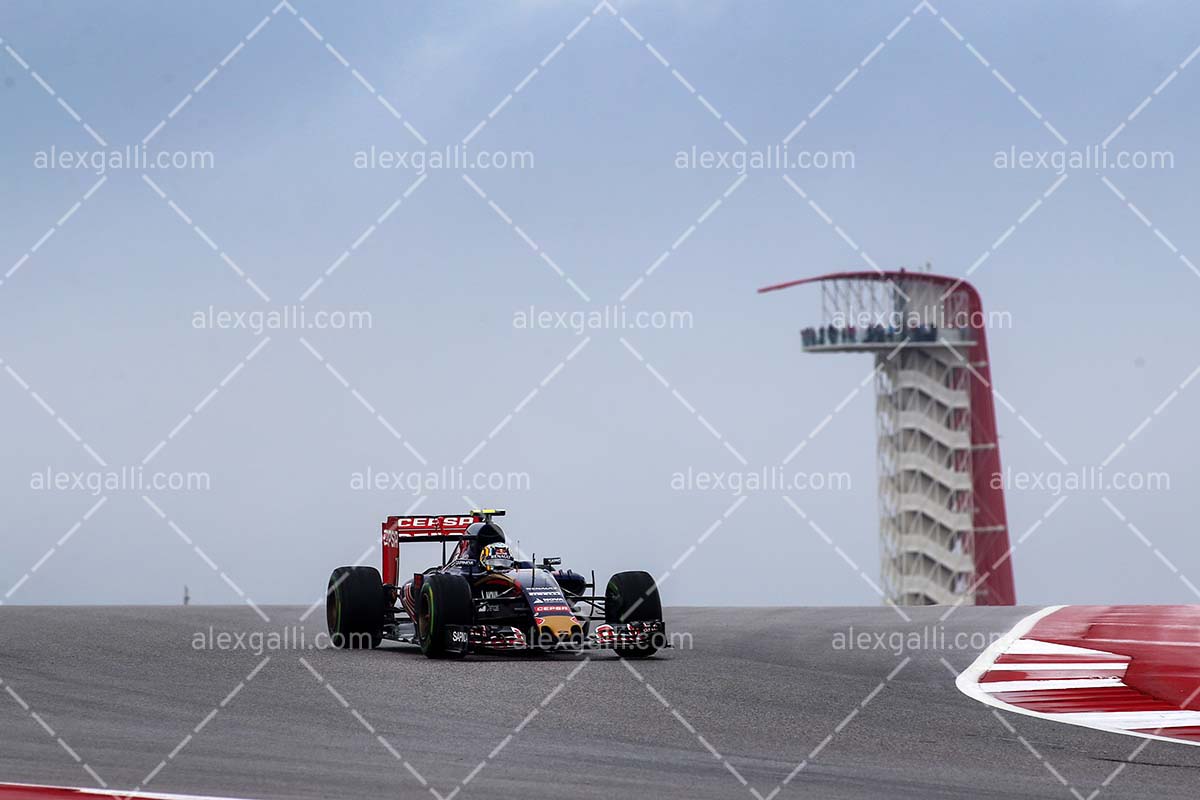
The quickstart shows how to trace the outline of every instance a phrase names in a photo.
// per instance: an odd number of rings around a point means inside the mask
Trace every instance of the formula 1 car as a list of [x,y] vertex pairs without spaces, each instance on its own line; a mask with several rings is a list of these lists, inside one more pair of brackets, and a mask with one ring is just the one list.
[[[578,573],[560,568],[560,558],[544,558],[540,564],[514,558],[505,541],[504,531],[492,519],[506,514],[502,509],[482,509],[463,515],[427,516],[389,516],[383,524],[383,574],[369,566],[338,567],[330,576],[326,600],[327,622],[332,643],[341,648],[375,648],[385,639],[416,644],[427,657],[459,658],[470,652],[522,651],[573,652],[608,648],[623,658],[645,658],[667,645],[660,597],[654,579],[646,572],[632,571],[613,574],[602,597],[595,594],[595,582]],[[442,542],[443,562],[400,583],[400,545],[415,542]],[[446,543],[457,543],[448,555]]]

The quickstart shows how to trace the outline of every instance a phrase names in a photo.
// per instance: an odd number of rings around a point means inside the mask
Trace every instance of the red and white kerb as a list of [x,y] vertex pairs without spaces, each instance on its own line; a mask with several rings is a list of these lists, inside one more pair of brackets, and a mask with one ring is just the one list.
[[1054,606],[1030,615],[984,652],[956,681],[958,688],[970,697],[996,708],[1054,721],[1122,734],[1200,745],[1200,608],[1181,606],[1118,606],[1072,607]]

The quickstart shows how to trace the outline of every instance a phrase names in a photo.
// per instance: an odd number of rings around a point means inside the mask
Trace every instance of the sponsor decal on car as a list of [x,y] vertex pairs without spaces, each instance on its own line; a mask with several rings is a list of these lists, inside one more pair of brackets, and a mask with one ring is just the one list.
[[395,547],[404,539],[416,539],[423,536],[461,535],[476,520],[471,516],[449,516],[435,517],[390,517],[384,525],[383,540],[386,546]]
[[469,516],[457,517],[401,517],[396,520],[396,526],[397,530],[408,529],[418,529],[454,527],[468,526],[474,522],[473,518]]
[[572,610],[570,606],[564,603],[536,603],[533,607],[533,611],[535,615],[548,615],[559,614],[568,615],[572,614]]

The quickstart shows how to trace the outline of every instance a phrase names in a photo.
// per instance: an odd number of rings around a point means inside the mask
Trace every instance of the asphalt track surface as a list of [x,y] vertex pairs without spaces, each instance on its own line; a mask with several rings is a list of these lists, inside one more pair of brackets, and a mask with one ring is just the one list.
[[[390,646],[372,652],[195,649],[196,633],[282,631],[305,609],[268,606],[269,624],[246,608],[3,607],[0,618],[0,781],[96,786],[84,763],[113,788],[259,798],[420,797],[504,798],[625,797],[687,798],[766,798],[791,774],[775,798],[1089,798],[1195,798],[1200,791],[1200,748],[1142,740],[997,712],[960,694],[943,659],[961,671],[982,649],[954,637],[1004,632],[1033,609],[962,608],[938,625],[944,609],[908,609],[910,624],[886,608],[667,609],[668,626],[691,635],[691,643],[632,666],[602,652],[584,664],[576,657],[479,658],[456,662],[428,661],[412,647]],[[932,633],[935,646],[901,653],[871,634]],[[851,627],[874,641],[870,650],[840,647]],[[310,639],[324,627],[319,611],[303,627]],[[267,655],[270,659],[251,680],[246,678]]]

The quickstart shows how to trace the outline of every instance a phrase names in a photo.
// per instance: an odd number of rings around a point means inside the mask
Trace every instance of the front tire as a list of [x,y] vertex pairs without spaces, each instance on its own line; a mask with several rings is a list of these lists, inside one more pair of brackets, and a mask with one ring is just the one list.
[[473,621],[473,602],[470,585],[466,579],[458,575],[435,573],[425,577],[419,597],[417,626],[422,653],[431,658],[460,658],[464,656],[466,648],[455,650],[448,648],[447,643],[450,627],[461,627],[464,631]]
[[[661,600],[655,581],[649,573],[642,571],[628,571],[614,574],[605,588],[605,621],[609,624],[636,622],[657,622],[663,619]],[[614,652],[621,658],[645,658],[654,654],[659,646],[652,641],[643,645],[615,648]]]
[[345,649],[368,649],[378,647],[381,641],[385,610],[383,583],[379,573],[375,568],[366,566],[338,567],[331,573],[327,595],[327,624],[332,643],[337,647]]

